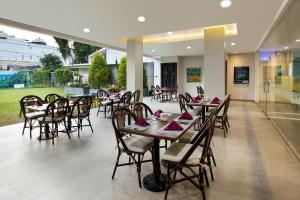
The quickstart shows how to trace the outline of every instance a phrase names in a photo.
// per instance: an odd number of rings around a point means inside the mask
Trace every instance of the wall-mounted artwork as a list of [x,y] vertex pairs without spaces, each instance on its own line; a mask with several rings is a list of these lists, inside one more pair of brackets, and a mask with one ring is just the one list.
[[234,67],[234,84],[249,84],[249,66],[240,66],[238,67]]
[[198,68],[187,68],[187,82],[201,82],[202,80],[201,68],[200,67]]

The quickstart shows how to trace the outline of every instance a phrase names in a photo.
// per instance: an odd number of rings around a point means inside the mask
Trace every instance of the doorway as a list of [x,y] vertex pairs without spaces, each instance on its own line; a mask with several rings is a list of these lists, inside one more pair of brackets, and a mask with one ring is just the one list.
[[161,87],[164,87],[173,88],[177,86],[177,63],[162,63],[161,66]]

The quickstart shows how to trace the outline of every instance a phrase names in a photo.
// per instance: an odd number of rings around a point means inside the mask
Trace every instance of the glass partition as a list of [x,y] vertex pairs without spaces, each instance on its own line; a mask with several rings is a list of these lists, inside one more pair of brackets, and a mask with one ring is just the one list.
[[300,27],[299,23],[300,15],[300,0],[295,0],[289,7],[279,21],[273,28],[271,32],[263,44],[260,50],[260,76],[259,80],[260,88],[260,95],[259,104],[266,114],[278,129],[285,140],[298,157],[299,159],[300,151]]

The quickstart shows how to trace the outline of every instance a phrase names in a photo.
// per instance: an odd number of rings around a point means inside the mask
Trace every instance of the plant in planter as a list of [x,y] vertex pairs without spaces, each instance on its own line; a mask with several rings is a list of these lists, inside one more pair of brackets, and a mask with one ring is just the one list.
[[122,57],[120,63],[118,67],[117,74],[117,80],[118,84],[120,87],[121,88],[126,88],[126,67],[127,59],[126,57]]

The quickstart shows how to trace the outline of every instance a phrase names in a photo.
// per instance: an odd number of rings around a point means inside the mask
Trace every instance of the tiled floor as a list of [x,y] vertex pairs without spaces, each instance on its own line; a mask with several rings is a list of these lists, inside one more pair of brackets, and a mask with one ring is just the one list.
[[[13,199],[44,200],[79,200],[114,199],[118,200],[127,199],[163,199],[164,193],[153,193],[138,187],[136,169],[133,165],[118,168],[115,181],[110,179],[116,157],[115,140],[110,120],[95,116],[95,109],[92,114],[92,122],[95,131],[93,135],[87,127],[79,140],[76,133],[71,135],[72,139],[68,139],[66,135],[59,135],[53,147],[50,141],[43,141],[39,143],[36,139],[37,131],[34,135],[34,139],[30,140],[28,132],[22,137],[21,132],[22,124],[0,127],[0,199],[6,200]],[[225,140],[221,131],[216,131],[213,148],[216,156],[218,166],[213,168],[215,175],[215,181],[206,189],[207,199],[240,200],[249,199],[253,200],[258,199],[300,199],[300,163],[294,156],[270,123],[264,116],[256,104],[248,102],[236,102],[232,101],[229,115],[231,124],[231,128],[228,136]],[[172,188],[169,194],[169,199],[202,199],[200,193],[190,183],[182,183]],[[161,108],[166,111],[179,112],[178,104],[164,103],[153,103],[149,106],[154,109]],[[146,175],[151,172],[151,163],[145,163],[142,168],[142,176]]]

